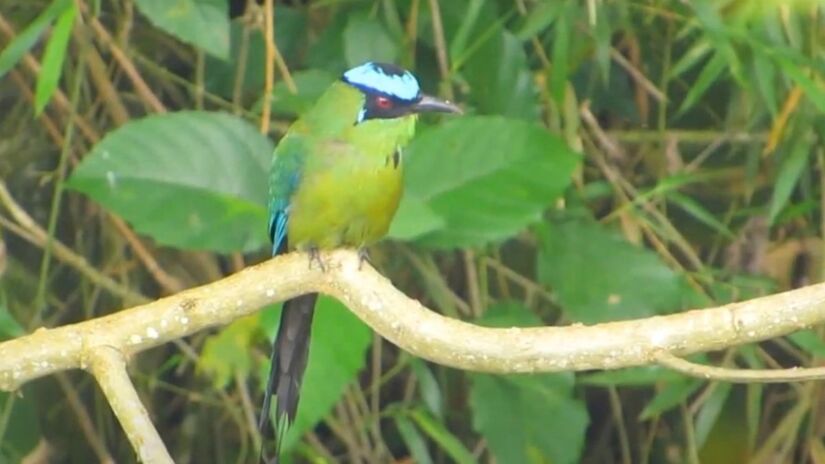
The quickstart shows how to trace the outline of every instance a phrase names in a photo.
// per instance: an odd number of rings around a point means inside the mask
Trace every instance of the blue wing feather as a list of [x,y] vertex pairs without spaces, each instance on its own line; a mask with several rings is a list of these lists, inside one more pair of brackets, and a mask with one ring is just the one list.
[[282,253],[286,247],[286,237],[288,218],[289,214],[288,207],[278,209],[271,214],[269,225],[269,234],[272,244],[272,256]]
[[275,255],[286,252],[288,245],[287,233],[291,198],[299,186],[303,164],[303,154],[304,144],[301,136],[289,135],[282,139],[275,151],[270,182],[270,195],[268,231],[272,246],[272,254]]

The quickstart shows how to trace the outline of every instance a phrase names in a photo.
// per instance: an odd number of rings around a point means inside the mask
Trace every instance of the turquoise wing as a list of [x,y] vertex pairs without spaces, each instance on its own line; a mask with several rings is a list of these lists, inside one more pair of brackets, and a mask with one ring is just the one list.
[[297,134],[288,134],[280,142],[274,153],[270,175],[269,198],[269,214],[268,231],[272,246],[272,254],[276,255],[286,251],[288,247],[287,229],[291,199],[300,184],[305,156],[305,144],[301,135]]

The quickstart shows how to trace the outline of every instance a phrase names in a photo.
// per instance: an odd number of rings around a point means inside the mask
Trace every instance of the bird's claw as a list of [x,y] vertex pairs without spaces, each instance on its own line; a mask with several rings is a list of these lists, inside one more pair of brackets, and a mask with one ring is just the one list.
[[370,257],[367,249],[365,248],[359,248],[357,252],[357,254],[359,259],[358,270],[362,270],[362,265],[363,267],[364,262],[370,262]]
[[322,272],[326,272],[326,267],[321,257],[321,253],[318,249],[313,247],[309,249],[309,268],[311,271],[313,263],[317,263],[318,266]]

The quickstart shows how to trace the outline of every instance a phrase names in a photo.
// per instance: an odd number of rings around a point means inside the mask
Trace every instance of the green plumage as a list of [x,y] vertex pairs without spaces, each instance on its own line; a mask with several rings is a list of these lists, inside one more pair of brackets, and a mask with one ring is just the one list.
[[362,92],[342,82],[335,82],[316,105],[293,125],[276,149],[271,177],[271,209],[288,208],[287,234],[290,248],[302,250],[313,248],[326,249],[344,246],[363,247],[385,236],[398,205],[402,190],[402,151],[414,134],[416,114],[390,119],[372,119],[356,125],[355,119],[366,98]]
[[[273,255],[295,250],[316,251],[340,247],[365,247],[387,234],[402,192],[402,151],[413,136],[418,112],[459,112],[458,107],[422,94],[413,74],[392,65],[369,62],[348,71],[325,92],[313,108],[292,125],[275,150],[270,181],[270,216],[269,231],[273,244]],[[275,455],[272,462],[277,462],[285,431],[295,419],[303,374],[308,360],[310,335],[316,294],[306,294],[284,302],[280,325],[273,349],[272,365],[259,426],[262,436],[266,441],[270,415],[270,396],[274,393],[276,398],[275,425]],[[261,461],[268,462],[264,446],[261,450]]]
[[[414,113],[391,119],[374,119],[356,123],[356,118],[365,101],[365,96],[361,91],[342,82],[335,82],[311,110],[293,124],[275,151],[270,180],[270,207],[272,218],[270,229],[275,254],[290,249],[307,250],[328,249],[343,246],[363,247],[378,240],[386,234],[402,194],[401,155],[403,148],[413,136],[416,118]],[[259,429],[265,437],[268,423],[270,392],[276,395],[276,448],[273,462],[277,462],[280,445],[287,428],[295,419],[302,377],[307,361],[315,294],[309,294],[284,302],[279,332],[273,348],[273,360]],[[262,447],[261,461],[267,461]]]

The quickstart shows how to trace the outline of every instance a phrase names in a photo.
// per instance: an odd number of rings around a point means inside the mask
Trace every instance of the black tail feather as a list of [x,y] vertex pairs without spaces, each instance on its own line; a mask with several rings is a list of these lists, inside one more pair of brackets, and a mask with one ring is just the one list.
[[307,362],[312,321],[318,293],[311,293],[288,300],[284,302],[279,329],[273,347],[270,375],[267,384],[259,426],[262,441],[267,441],[270,421],[270,402],[272,393],[276,394],[276,420],[274,428],[274,434],[276,442],[274,457],[271,461],[267,458],[264,445],[261,445],[260,462],[264,464],[278,464],[282,442],[287,427],[294,422],[297,411],[301,385]]

